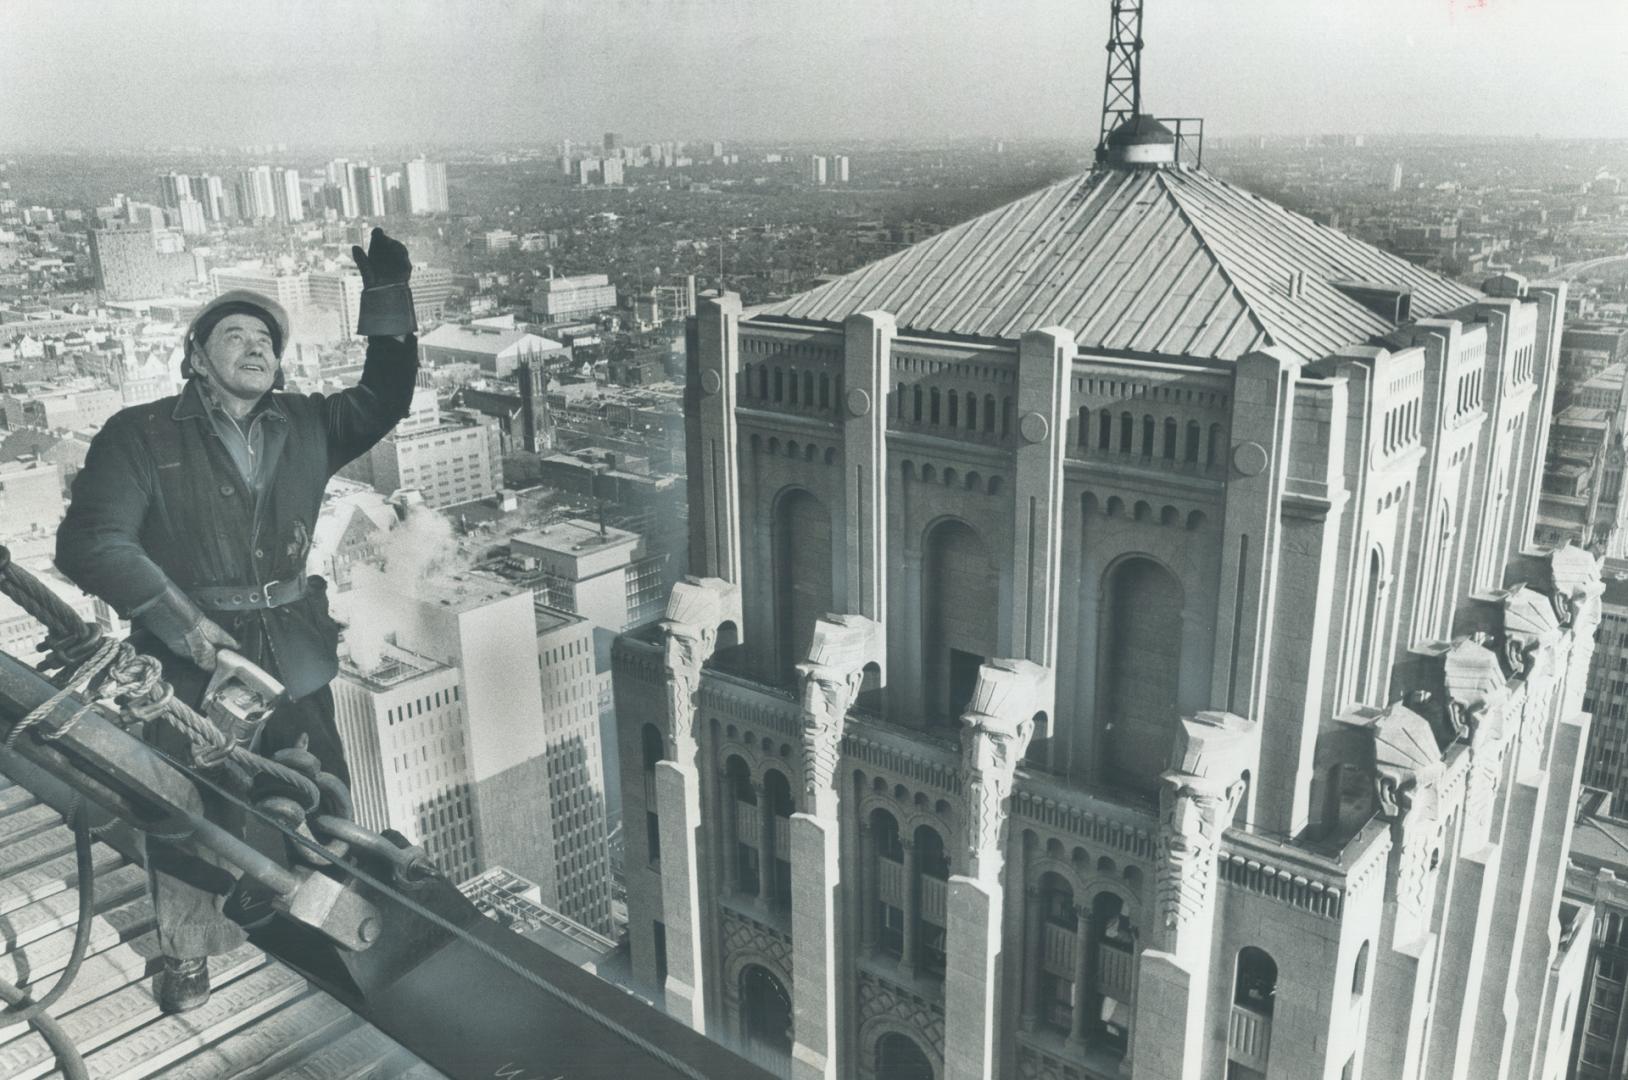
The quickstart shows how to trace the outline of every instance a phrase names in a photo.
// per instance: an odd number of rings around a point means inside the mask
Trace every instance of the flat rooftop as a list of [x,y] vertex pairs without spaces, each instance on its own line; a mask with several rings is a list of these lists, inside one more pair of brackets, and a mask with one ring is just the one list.
[[578,554],[626,543],[636,543],[639,539],[638,534],[607,525],[602,532],[599,524],[583,519],[571,519],[539,529],[514,534],[513,540],[541,549],[562,554]]
[[449,669],[447,665],[394,645],[386,644],[381,651],[379,662],[371,668],[364,669],[348,656],[341,657],[340,668],[342,674],[372,690],[385,690],[435,672]]

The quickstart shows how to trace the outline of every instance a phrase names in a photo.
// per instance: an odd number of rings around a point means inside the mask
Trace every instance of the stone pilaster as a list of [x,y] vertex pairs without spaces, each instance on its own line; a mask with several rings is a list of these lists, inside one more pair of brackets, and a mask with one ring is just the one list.
[[878,662],[883,646],[880,623],[859,615],[834,615],[816,622],[808,659],[797,666],[801,687],[803,742],[803,808],[791,820],[792,901],[794,1013],[793,1077],[797,1080],[837,1080],[840,1041],[837,1027],[839,987],[837,900],[841,886],[838,805],[835,782],[845,719],[861,688],[865,665]]
[[[1075,344],[1071,331],[1055,328],[1026,332],[1020,340],[1017,383],[1018,441],[1014,456],[1012,553],[1009,562],[1012,583],[1000,637],[1008,653],[1050,668],[1056,667],[1063,507],[1063,471]],[[1036,710],[1051,716],[1054,707],[1047,703]]]
[[742,303],[736,294],[726,293],[720,297],[702,300],[687,337],[686,434],[686,464],[691,500],[690,529],[690,567],[695,574],[741,583],[741,550],[736,406],[739,363],[739,321]]
[[[887,503],[887,468],[886,443],[888,381],[891,370],[891,350],[896,331],[895,317],[884,312],[856,313],[845,320],[843,427],[842,526],[847,557],[839,562],[836,595],[845,600],[845,610],[885,625],[888,559],[886,549]],[[882,666],[885,679],[885,656],[874,659]]]
[[667,758],[656,765],[657,806],[660,822],[663,913],[666,929],[667,977],[664,996],[667,1012],[700,1031],[705,1031],[703,880],[700,840],[703,830],[698,766],[699,728],[697,701],[703,665],[715,649],[719,625],[729,620],[740,625],[739,588],[716,578],[688,578],[674,586],[661,626],[664,648],[664,681]]
[[1035,713],[1044,710],[1053,693],[1051,671],[1030,661],[1001,659],[983,665],[962,725],[961,738],[966,821],[957,861],[961,868],[948,882],[945,1080],[981,1080],[993,1074],[996,1049],[996,1000],[1000,977],[1003,888],[1001,878],[1008,804],[1015,770],[1033,734]]
[[1223,834],[1231,824],[1244,794],[1243,774],[1259,766],[1260,736],[1257,724],[1231,713],[1206,711],[1181,721],[1171,769],[1163,777],[1156,885],[1156,908],[1151,947],[1139,956],[1137,1009],[1152,1011],[1136,1025],[1131,1051],[1136,1061],[1136,1076],[1163,1080],[1199,1080],[1204,1057],[1211,948],[1215,930],[1216,866]]

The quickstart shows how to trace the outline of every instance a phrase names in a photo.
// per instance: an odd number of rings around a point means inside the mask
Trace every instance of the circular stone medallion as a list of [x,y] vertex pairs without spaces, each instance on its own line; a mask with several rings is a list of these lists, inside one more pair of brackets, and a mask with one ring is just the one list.
[[702,389],[708,394],[717,394],[721,388],[721,378],[715,370],[708,369],[702,372],[701,379]]
[[847,409],[852,417],[863,417],[869,413],[871,406],[870,396],[865,389],[856,387],[849,390],[846,395]]
[[1235,446],[1232,456],[1234,466],[1239,473],[1247,477],[1257,476],[1267,469],[1269,457],[1265,448],[1258,443],[1250,441]]
[[1032,444],[1041,442],[1047,437],[1049,430],[1049,425],[1045,417],[1036,412],[1029,412],[1022,417],[1019,424],[1019,431],[1024,440]]

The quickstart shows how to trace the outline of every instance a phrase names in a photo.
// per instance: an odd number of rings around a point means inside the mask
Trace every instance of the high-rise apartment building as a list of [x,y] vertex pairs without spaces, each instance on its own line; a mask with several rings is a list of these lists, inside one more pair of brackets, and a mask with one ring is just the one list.
[[622,635],[614,650],[633,972],[686,1022],[797,1078],[1434,1078],[1563,1074],[1579,985],[1560,945],[1565,853],[1589,716],[1581,708],[1602,590],[1597,561],[1579,548],[1531,548],[1566,287],[1500,275],[1475,291],[1174,162],[1174,136],[1149,117],[1131,117],[1107,137],[1099,166],[747,318],[733,294],[704,301],[689,334],[686,409],[692,568],[652,632]]
[[835,183],[844,184],[848,183],[850,178],[850,162],[847,155],[837,155],[832,158],[833,178]]
[[196,269],[192,254],[186,252],[160,253],[157,238],[152,228],[128,226],[90,230],[90,249],[96,289],[107,300],[153,299],[168,295],[195,278]]
[[808,178],[811,183],[822,186],[828,182],[828,171],[829,159],[824,155],[810,155],[809,162]]
[[430,162],[420,158],[403,164],[403,189],[407,212],[416,215],[444,213],[450,209],[448,205],[445,162]]
[[278,167],[272,171],[273,206],[277,220],[282,223],[291,223],[305,220],[304,203],[298,169]]
[[439,869],[455,882],[477,875],[483,866],[475,820],[462,687],[459,669],[386,643],[374,657],[346,656],[332,685],[336,720],[352,772],[351,791],[357,822],[378,832],[391,827],[422,847]]
[[1593,719],[1582,776],[1584,783],[1609,793],[1615,807],[1628,807],[1628,566],[1608,559],[1602,603],[1602,614],[1595,652],[1589,673],[1583,708]]
[[339,312],[342,320],[341,335],[345,340],[353,336],[359,315],[362,280],[358,272],[353,269],[346,268],[327,271],[310,271],[307,275],[308,284],[307,289],[308,300],[311,306]]

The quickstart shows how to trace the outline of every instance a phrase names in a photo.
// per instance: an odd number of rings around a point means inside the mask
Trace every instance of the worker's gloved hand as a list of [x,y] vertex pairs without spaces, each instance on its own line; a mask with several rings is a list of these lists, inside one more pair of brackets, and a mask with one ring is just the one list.
[[400,336],[415,333],[417,326],[409,283],[412,267],[407,249],[401,242],[389,237],[380,227],[372,230],[368,251],[353,245],[352,255],[363,281],[357,332],[363,336]]
[[240,649],[240,644],[228,632],[206,616],[184,592],[171,583],[157,599],[144,606],[136,617],[175,654],[189,659],[200,668],[212,671],[216,665],[216,653],[221,648]]

